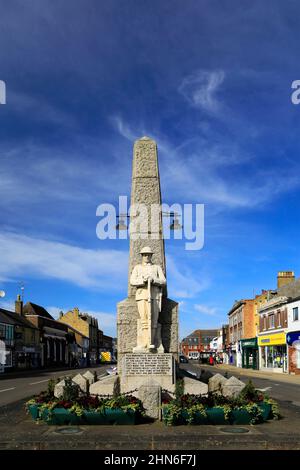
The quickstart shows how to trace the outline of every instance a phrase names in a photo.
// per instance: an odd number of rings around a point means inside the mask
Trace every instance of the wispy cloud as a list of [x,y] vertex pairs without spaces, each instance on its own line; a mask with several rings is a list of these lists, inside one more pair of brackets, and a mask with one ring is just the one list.
[[205,290],[209,288],[211,282],[208,276],[203,276],[199,275],[199,271],[196,276],[195,273],[184,264],[183,266],[179,260],[175,260],[171,255],[167,260],[168,282],[169,292],[172,296],[178,300],[180,299],[189,298],[195,297],[198,293]]
[[194,306],[195,310],[202,314],[206,316],[218,316],[217,311],[218,313],[218,309],[214,307],[212,307],[202,304],[195,304]]
[[87,289],[95,289],[103,291],[109,288],[115,292],[127,276],[128,254],[124,252],[115,250],[94,250],[68,244],[29,237],[12,233],[4,233],[0,235],[0,246],[1,256],[0,275],[4,278],[6,277],[13,278],[26,276],[37,279],[41,277],[47,279],[54,279],[65,282]]
[[124,120],[120,115],[114,115],[109,118],[109,119],[114,128],[117,130],[120,135],[131,142],[141,137],[143,136],[134,132],[131,128]]
[[179,87],[179,91],[187,100],[193,106],[201,108],[205,111],[215,114],[219,112],[221,108],[221,100],[216,96],[225,78],[225,74],[223,70],[215,70],[211,71],[203,70],[198,70],[198,71],[184,78]]

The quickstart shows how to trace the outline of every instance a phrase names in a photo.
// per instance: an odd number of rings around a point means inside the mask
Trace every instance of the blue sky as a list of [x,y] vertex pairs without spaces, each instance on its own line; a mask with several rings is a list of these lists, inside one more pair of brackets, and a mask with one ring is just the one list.
[[197,328],[217,327],[226,321],[226,314],[235,299],[251,297],[264,288],[275,288],[277,270],[294,270],[297,277],[300,272],[299,250],[300,142],[299,135],[300,107],[291,103],[291,82],[300,78],[300,4],[296,1],[187,0],[143,1],[51,0],[0,1],[0,80],[6,81],[7,103],[0,106],[0,196],[1,214],[0,273],[1,287],[7,294],[1,305],[10,306],[20,289],[20,280],[25,282],[25,300],[41,304],[54,314],[76,306],[97,316],[105,333],[115,334],[116,303],[127,295],[128,240],[100,240],[96,236],[96,207],[103,202],[116,203],[119,195],[129,195],[133,141],[145,135],[155,138],[158,146],[163,201],[167,203],[205,203],[205,245],[201,251],[185,251],[183,243],[174,240],[166,241],[168,284],[169,296],[180,303],[180,337]]

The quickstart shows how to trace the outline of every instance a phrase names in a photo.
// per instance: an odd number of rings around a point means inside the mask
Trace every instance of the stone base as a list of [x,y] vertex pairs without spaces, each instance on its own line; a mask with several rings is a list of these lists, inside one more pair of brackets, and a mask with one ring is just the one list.
[[187,377],[184,377],[184,394],[202,395],[206,395],[208,392],[208,385],[204,383],[199,381],[199,380]]
[[[126,354],[134,352],[137,344],[138,324],[139,316],[137,307],[137,303],[134,296],[132,296],[118,303],[117,308],[118,312],[117,317],[118,343],[118,374],[122,376],[123,358]],[[178,303],[167,298],[163,297],[162,302],[162,310],[159,316],[159,322],[161,325],[161,330],[162,344],[164,351],[157,350],[157,353],[163,352],[172,354],[177,361],[178,359]]]
[[147,416],[154,419],[161,419],[161,386],[154,380],[150,378],[141,385],[138,390],[138,397],[142,402],[145,409],[146,415]]
[[154,380],[156,384],[173,393],[175,389],[175,361],[173,355],[170,353],[157,354],[159,353],[130,353],[124,355],[122,361],[121,390],[122,393],[135,392],[150,379]]
[[100,379],[96,382],[90,385],[89,391],[90,395],[97,395],[101,396],[110,395],[112,396],[113,394],[115,383],[117,379],[117,376],[113,376],[109,375]]

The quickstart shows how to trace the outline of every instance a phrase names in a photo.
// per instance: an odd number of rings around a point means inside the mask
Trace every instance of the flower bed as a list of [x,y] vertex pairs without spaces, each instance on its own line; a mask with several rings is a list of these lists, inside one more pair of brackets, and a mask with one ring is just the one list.
[[263,393],[257,391],[250,381],[243,391],[236,398],[228,398],[218,394],[214,394],[210,393],[206,396],[188,395],[177,395],[175,399],[166,399],[163,404],[163,420],[166,425],[173,425],[190,424],[195,425],[208,424],[212,425],[235,424],[258,424],[270,419],[279,419],[279,410],[276,402]]
[[118,397],[101,399],[97,397],[85,396],[77,398],[71,401],[57,399],[51,394],[45,392],[27,401],[26,406],[27,412],[31,415],[34,420],[42,420],[50,425],[66,425],[70,424],[75,425],[83,424],[92,425],[109,425],[113,424],[124,425],[136,424],[141,421],[144,411],[141,401],[133,396],[118,395]]

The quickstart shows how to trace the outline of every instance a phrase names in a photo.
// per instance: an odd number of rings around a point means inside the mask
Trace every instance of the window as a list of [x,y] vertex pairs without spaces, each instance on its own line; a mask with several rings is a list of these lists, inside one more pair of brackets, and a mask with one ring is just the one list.
[[0,337],[1,339],[5,339],[5,326],[4,324],[0,324]]
[[275,323],[274,314],[270,315],[269,316],[269,328],[273,328],[275,327]]
[[296,308],[293,308],[293,321],[298,321],[299,319],[298,307],[294,307]]
[[263,316],[263,330],[266,330],[267,324],[267,317],[265,316]]

